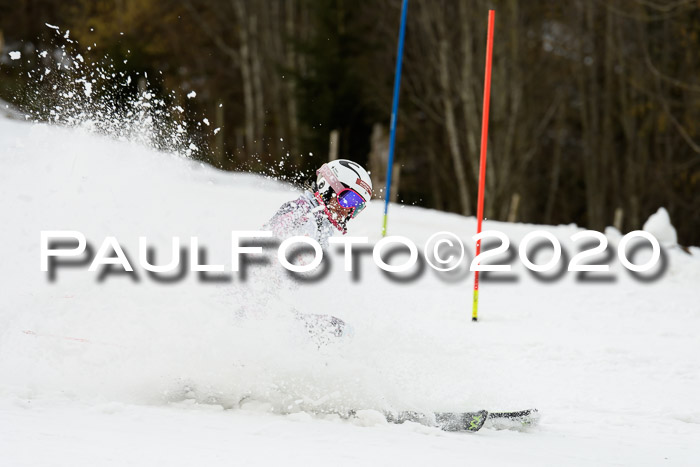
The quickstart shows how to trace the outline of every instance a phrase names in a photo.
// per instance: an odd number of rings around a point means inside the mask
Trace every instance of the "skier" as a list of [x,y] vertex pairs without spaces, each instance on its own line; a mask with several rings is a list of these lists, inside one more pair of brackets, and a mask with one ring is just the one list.
[[[366,170],[356,162],[345,159],[338,159],[322,165],[316,172],[316,179],[310,181],[305,192],[297,199],[284,203],[273,217],[262,227],[272,232],[277,239],[282,240],[294,236],[307,236],[313,238],[324,248],[329,247],[329,238],[337,232],[346,235],[348,222],[359,214],[371,200],[372,192],[372,182]],[[304,322],[307,330],[320,345],[327,343],[331,338],[352,335],[351,327],[342,320],[331,315],[313,314],[306,314],[294,311],[295,315]]]
[[[316,179],[308,184],[308,190],[295,200],[284,203],[273,217],[264,225],[264,229],[272,231],[274,236],[281,240],[294,236],[308,236],[316,240],[323,248],[328,247],[330,237],[339,232],[343,235],[347,233],[347,223],[361,212],[370,201],[372,194],[372,182],[367,172],[358,163],[341,158],[322,165],[316,172]],[[421,413],[409,411],[395,412],[384,412],[388,422],[401,423],[409,421],[437,427],[447,431],[479,431],[488,419],[495,428],[521,428],[537,424],[539,415],[536,409],[515,412],[491,413],[485,410],[474,412],[442,413]],[[318,314],[306,314],[293,310],[296,317],[303,322],[311,337],[320,347],[339,337],[351,335],[351,327],[341,319],[330,315]],[[346,416],[355,415],[352,409]]]

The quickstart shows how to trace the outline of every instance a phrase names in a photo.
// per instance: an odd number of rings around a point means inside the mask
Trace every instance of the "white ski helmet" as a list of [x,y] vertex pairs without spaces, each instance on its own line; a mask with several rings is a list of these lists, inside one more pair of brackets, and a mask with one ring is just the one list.
[[330,201],[332,194],[337,196],[341,205],[345,207],[350,207],[354,208],[351,217],[355,217],[366,205],[371,200],[372,192],[372,183],[369,175],[365,169],[360,165],[353,161],[345,159],[338,159],[325,164],[317,171],[317,176],[316,186],[319,193],[326,202]]

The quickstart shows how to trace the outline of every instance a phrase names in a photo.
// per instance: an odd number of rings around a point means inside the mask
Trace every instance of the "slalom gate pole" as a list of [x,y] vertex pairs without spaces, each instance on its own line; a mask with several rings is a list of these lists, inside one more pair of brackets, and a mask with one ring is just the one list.
[[[478,199],[477,212],[477,234],[481,233],[482,228],[484,197],[486,167],[487,151],[488,123],[490,95],[493,41],[495,10],[489,10],[486,58],[484,86],[482,125]],[[472,321],[478,321],[479,270],[476,270],[474,276],[473,306],[472,313]],[[480,255],[481,240],[476,240],[476,256]]]
[[399,95],[402,65],[402,61],[406,21],[406,16],[408,4],[408,0],[403,0],[402,5],[396,64],[391,118],[390,125],[390,139],[385,192],[385,199],[382,232],[383,238],[386,234],[387,230],[388,210],[390,198],[395,144],[395,140],[396,124],[399,100]]

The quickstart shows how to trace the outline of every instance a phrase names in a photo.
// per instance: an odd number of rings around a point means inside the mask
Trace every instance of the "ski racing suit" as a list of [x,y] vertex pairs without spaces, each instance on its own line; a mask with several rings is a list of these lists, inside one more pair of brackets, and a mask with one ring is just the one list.
[[[329,246],[329,238],[338,231],[345,235],[347,231],[344,226],[336,222],[331,218],[331,214],[319,195],[306,191],[297,199],[284,203],[273,217],[263,226],[264,230],[272,231],[274,237],[281,241],[294,236],[306,236],[316,240],[324,250]],[[296,317],[304,323],[307,330],[320,345],[328,343],[333,337],[349,336],[353,329],[342,320],[332,315],[303,313],[296,310],[292,310]]]
[[295,200],[283,204],[272,218],[264,225],[263,229],[272,231],[274,236],[280,240],[295,236],[309,236],[318,242],[322,248],[327,248],[329,244],[329,239],[336,231],[340,231],[343,235],[347,232],[345,228],[331,219],[328,209],[316,195],[307,191]]

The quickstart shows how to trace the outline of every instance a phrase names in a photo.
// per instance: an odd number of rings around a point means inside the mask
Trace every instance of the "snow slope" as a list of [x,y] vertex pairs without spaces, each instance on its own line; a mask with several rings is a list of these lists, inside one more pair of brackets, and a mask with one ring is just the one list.
[[[138,263],[138,237],[144,234],[166,261],[172,236],[198,236],[210,262],[230,266],[230,230],[257,230],[283,202],[297,196],[293,187],[247,174],[224,173],[177,155],[157,152],[133,143],[96,136],[87,131],[0,119],[0,465],[327,465],[462,465],[466,462],[493,465],[697,465],[700,455],[700,248],[691,248],[692,256],[675,246],[665,248],[668,267],[657,281],[636,281],[611,258],[613,282],[579,282],[572,272],[550,282],[538,281],[514,261],[513,281],[482,281],[479,323],[470,323],[472,275],[464,273],[447,282],[428,269],[416,280],[400,283],[388,280],[364,254],[357,282],[342,269],[342,257],[331,254],[332,266],[326,279],[280,294],[266,290],[265,306],[245,291],[266,289],[266,271],[254,283],[198,281],[194,272],[172,284],[157,283],[137,267],[138,282],[126,275],[108,275],[103,282],[85,266],[59,269],[54,283],[39,268],[40,230],[79,230],[96,249],[108,234],[116,237],[134,263]],[[416,424],[387,425],[377,413],[386,409],[436,411],[527,408],[538,407],[543,415],[540,426],[527,432],[484,430],[476,434],[446,433]],[[475,231],[475,219],[395,204],[390,213],[390,233],[408,237],[420,246],[436,231],[452,231],[466,241]],[[333,312],[354,325],[355,338],[317,349],[286,311],[292,307],[311,313]],[[569,237],[582,229],[575,226],[539,226],[485,221],[484,229],[503,230],[515,245],[531,230],[544,229],[556,235],[570,255],[576,251]],[[350,234],[378,242],[382,203],[374,202],[350,227]],[[359,409],[359,416],[344,421],[336,413]],[[241,306],[254,313],[255,319],[238,319]],[[617,246],[620,234],[608,228],[609,243]]]

